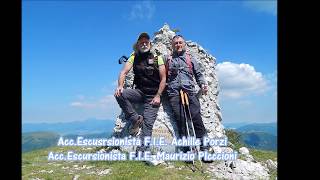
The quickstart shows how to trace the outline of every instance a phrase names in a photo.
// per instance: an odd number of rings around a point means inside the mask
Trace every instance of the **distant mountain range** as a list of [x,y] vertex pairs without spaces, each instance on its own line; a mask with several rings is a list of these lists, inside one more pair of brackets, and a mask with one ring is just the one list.
[[89,119],[84,121],[80,121],[52,123],[26,123],[22,124],[22,151],[25,152],[37,149],[45,148],[57,145],[58,140],[61,136],[74,139],[78,136],[81,135],[87,138],[104,138],[111,135],[113,131],[114,125],[114,121],[108,120]]
[[75,134],[79,135],[92,134],[107,132],[112,132],[115,124],[116,123],[112,120],[105,120],[91,119],[87,119],[89,120],[81,121],[66,122],[52,123],[26,123],[22,124],[22,131],[23,133],[30,132],[36,132],[40,131],[53,132],[57,133],[61,135],[70,134]]
[[22,136],[22,152],[25,152],[30,151],[36,149],[40,149],[48,147],[55,146],[57,143],[60,136],[59,134],[52,132],[31,132],[27,133],[23,133]]
[[[45,147],[55,146],[60,136],[71,138],[75,138],[80,135],[82,135],[88,138],[100,138],[109,136],[112,134],[114,126],[114,121],[106,120],[89,119],[84,121],[77,121],[61,123],[26,123],[22,125],[22,151],[24,152],[36,149],[47,148]],[[254,148],[266,150],[277,150],[277,123],[255,123],[251,124],[247,123],[229,123],[223,125],[228,129],[233,129],[241,135],[240,140],[249,147]]]
[[[33,132],[23,133],[22,136],[22,152],[26,152],[38,149],[40,149],[55,146],[57,145],[58,141],[61,136],[57,133],[53,132],[49,132],[41,131],[39,132]],[[107,138],[111,136],[112,132],[104,132],[106,133],[88,134],[82,136],[85,138]],[[74,134],[70,134],[62,136],[65,138],[77,140],[75,139],[80,135]]]
[[240,133],[241,137],[241,141],[249,147],[259,149],[266,150],[270,150],[274,151],[277,150],[277,136],[275,136],[271,134],[263,132],[251,132],[247,133]]
[[232,129],[240,134],[240,141],[245,144],[249,147],[259,149],[267,150],[271,150],[275,151],[277,148],[277,123],[276,122],[272,123],[254,123],[250,124],[246,123],[233,123],[235,124],[230,123],[224,126],[228,129]]
[[223,126],[228,129],[234,129],[247,125],[251,123],[246,122],[238,122],[236,123],[223,123]]
[[239,132],[247,132],[245,133],[254,132],[263,132],[271,134],[275,136],[277,136],[277,124],[275,123],[253,123],[255,124],[251,124],[245,125],[237,128],[235,129]]

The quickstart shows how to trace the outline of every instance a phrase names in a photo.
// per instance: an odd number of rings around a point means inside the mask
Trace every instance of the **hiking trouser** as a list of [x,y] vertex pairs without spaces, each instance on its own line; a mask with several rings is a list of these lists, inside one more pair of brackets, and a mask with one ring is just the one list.
[[144,105],[143,120],[142,130],[140,136],[142,143],[144,142],[144,137],[149,136],[151,137],[152,133],[152,129],[157,116],[157,112],[158,112],[160,106],[156,106],[151,104],[150,103],[154,97],[154,95],[145,95],[141,90],[137,89],[124,89],[122,93],[119,97],[115,97],[119,105],[123,111],[125,115],[125,118],[129,120],[130,121],[134,121],[138,119],[138,115],[136,111],[134,109],[132,105],[132,103],[143,103]]
[[[183,111],[183,106],[181,102],[181,97],[179,96],[173,96],[168,98],[173,111],[175,118],[177,122],[177,125],[180,138],[184,137],[183,136],[187,137],[188,136],[187,132],[186,123],[187,118],[188,118],[189,125],[188,123],[190,135],[192,135],[193,131],[191,126],[191,122],[189,118],[189,113],[186,107],[186,110],[185,108],[187,117],[185,118],[185,115]],[[189,106],[196,137],[201,139],[201,145],[202,143],[202,137],[206,135],[206,131],[202,120],[200,109],[200,105],[199,101],[195,95],[189,95]]]

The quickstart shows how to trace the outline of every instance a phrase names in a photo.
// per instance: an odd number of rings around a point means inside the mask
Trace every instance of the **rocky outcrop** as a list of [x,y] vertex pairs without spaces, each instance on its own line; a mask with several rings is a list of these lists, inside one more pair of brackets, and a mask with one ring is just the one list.
[[[270,179],[270,169],[269,169],[261,163],[256,161],[250,153],[248,149],[245,147],[241,147],[239,150],[240,156],[241,157],[234,161],[217,161],[216,163],[210,164],[207,170],[213,174],[216,178],[228,179],[237,180],[244,180],[265,179]],[[232,148],[221,148],[223,153],[224,152],[233,152]]]
[[235,167],[229,166],[231,165],[225,162],[220,162],[216,164],[213,164],[209,165],[208,171],[212,172],[212,173],[215,177],[224,179],[241,180],[247,180],[264,179],[268,179],[270,178],[269,171],[266,167],[263,166],[259,163],[249,162],[241,159],[237,159],[235,162]]
[[[186,41],[187,49],[190,53],[198,62],[202,69],[209,86],[208,95],[199,95],[199,99],[201,106],[201,112],[204,124],[209,137],[224,137],[225,133],[224,128],[221,123],[222,118],[218,101],[219,88],[218,87],[218,80],[215,71],[216,63],[216,59],[205,50],[198,44],[192,41]],[[158,115],[153,127],[153,136],[155,137],[162,136],[171,141],[172,138],[178,136],[175,121],[170,107],[166,98],[162,98],[162,103],[159,110]],[[155,35],[152,41],[153,46],[151,50],[156,54],[166,56],[172,51],[171,42],[172,38],[176,33],[171,30],[169,26],[166,23]],[[132,123],[123,118],[125,114],[121,113],[116,120],[114,131],[114,136],[119,137],[124,137],[129,136],[128,129]],[[125,82],[125,88],[132,88],[132,86],[134,75],[131,70],[127,76]],[[174,147],[160,147],[164,150],[169,151],[175,151]],[[135,105],[138,112],[142,113],[142,109],[141,105]],[[133,147],[122,147],[130,150]],[[197,85],[196,90],[200,89]]]
[[270,159],[268,159],[265,163],[266,167],[271,170],[277,170],[277,161],[273,161]]

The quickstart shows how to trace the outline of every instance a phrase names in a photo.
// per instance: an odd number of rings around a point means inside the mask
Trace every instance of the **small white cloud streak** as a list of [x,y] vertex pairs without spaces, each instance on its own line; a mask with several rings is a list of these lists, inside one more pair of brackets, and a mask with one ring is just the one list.
[[77,101],[70,103],[70,106],[78,108],[88,109],[97,108],[101,108],[103,109],[112,106],[118,106],[117,102],[116,101],[114,96],[112,95],[107,95],[97,100],[95,100],[92,102],[86,102],[85,100],[81,101]]
[[68,105],[73,109],[72,111],[74,116],[81,117],[80,119],[85,119],[95,117],[93,118],[104,119],[114,119],[120,114],[121,110],[115,98],[111,93],[107,95],[100,98],[92,98],[88,99],[88,98],[81,100],[77,100],[73,102],[72,102]]
[[93,103],[79,102],[74,102],[70,103],[70,106],[74,107],[85,108],[95,108],[96,106],[97,105]]
[[244,1],[243,4],[246,7],[258,12],[262,12],[274,15],[275,17],[277,14],[277,1],[275,0],[269,0],[267,1]]
[[155,12],[155,5],[150,1],[142,1],[133,5],[130,12],[129,16],[129,20],[151,20]]

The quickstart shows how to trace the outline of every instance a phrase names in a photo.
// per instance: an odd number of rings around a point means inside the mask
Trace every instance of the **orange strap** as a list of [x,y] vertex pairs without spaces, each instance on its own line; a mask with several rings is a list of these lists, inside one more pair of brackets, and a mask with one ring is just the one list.
[[189,103],[187,93],[184,93],[186,104],[188,107],[189,105]]
[[[186,62],[188,66],[189,70],[190,73],[193,74],[193,68],[190,55],[187,51],[186,54]],[[169,63],[171,63],[172,59],[172,55],[169,55],[166,59],[166,65],[165,63],[166,71],[166,75],[169,75]]]

